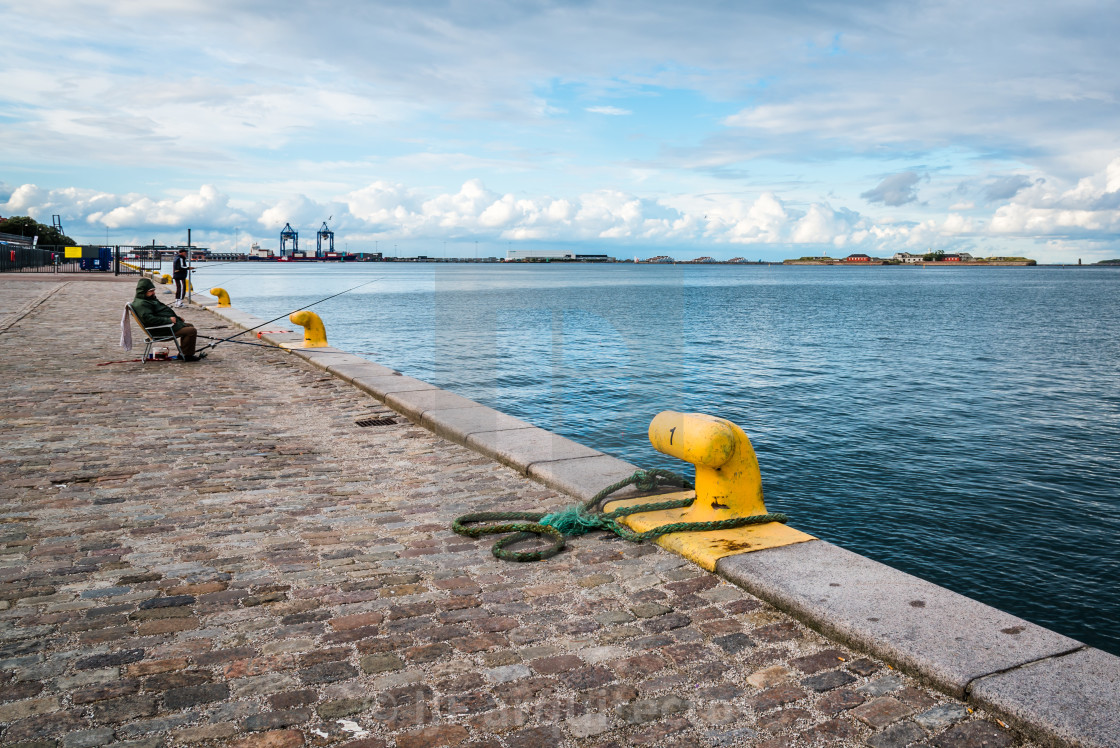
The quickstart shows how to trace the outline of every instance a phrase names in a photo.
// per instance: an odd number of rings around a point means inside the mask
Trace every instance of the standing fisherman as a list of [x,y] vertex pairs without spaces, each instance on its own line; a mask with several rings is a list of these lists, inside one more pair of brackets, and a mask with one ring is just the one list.
[[142,278],[137,282],[135,298],[130,304],[144,326],[172,325],[173,332],[180,341],[180,346],[185,361],[198,361],[205,357],[205,353],[195,357],[197,329],[175,314],[174,310],[157,299],[155,286],[149,278]]
[[189,261],[187,257],[187,249],[180,248],[174,261],[172,278],[175,284],[175,301],[173,306],[178,307],[183,307],[186,296],[186,289],[188,282],[188,274],[191,269],[188,265]]

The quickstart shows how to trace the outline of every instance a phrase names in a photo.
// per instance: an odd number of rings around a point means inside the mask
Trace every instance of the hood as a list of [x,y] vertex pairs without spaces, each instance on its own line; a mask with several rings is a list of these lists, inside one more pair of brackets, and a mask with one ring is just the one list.
[[148,290],[155,288],[155,284],[148,278],[141,278],[137,283],[135,296],[143,299]]

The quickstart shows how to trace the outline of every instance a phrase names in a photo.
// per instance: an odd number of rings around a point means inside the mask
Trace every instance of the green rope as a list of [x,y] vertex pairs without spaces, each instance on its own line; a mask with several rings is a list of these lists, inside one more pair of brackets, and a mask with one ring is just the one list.
[[[787,523],[786,514],[774,513],[707,522],[681,522],[668,524],[643,532],[636,532],[618,522],[618,518],[638,513],[690,506],[695,499],[680,499],[628,506],[609,512],[601,511],[600,505],[606,497],[631,484],[643,491],[652,491],[660,485],[676,485],[686,489],[694,487],[685,478],[668,470],[654,469],[649,471],[638,470],[630,477],[606,487],[586,503],[569,507],[553,513],[513,512],[480,512],[463,515],[453,522],[452,531],[474,538],[489,534],[512,534],[495,542],[491,552],[499,559],[513,561],[538,561],[557,555],[565,548],[565,536],[579,536],[595,530],[607,530],[630,542],[640,542],[673,532],[720,530],[770,522]],[[535,537],[550,539],[551,545],[542,549],[519,552],[505,549],[510,545]]]

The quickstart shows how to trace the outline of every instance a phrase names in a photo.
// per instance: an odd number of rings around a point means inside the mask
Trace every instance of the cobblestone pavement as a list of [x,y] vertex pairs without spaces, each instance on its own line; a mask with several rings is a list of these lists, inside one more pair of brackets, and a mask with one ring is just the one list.
[[11,280],[5,279],[2,286],[3,291],[0,295],[0,331],[5,330],[62,286],[66,282],[58,283],[47,283],[23,280],[18,278]]
[[[479,508],[559,508],[571,500],[409,423],[359,429],[355,420],[390,412],[370,397],[277,350],[224,345],[203,363],[95,364],[129,358],[117,346],[121,303],[131,297],[132,283],[70,283],[0,335],[0,440],[0,741],[7,745],[83,747],[109,745],[347,746],[351,748],[590,746],[1011,746],[1025,743],[994,720],[813,632],[753,597],[652,544],[634,545],[604,535],[579,537],[558,558],[526,566],[496,561],[484,541],[465,540],[447,529],[454,515]],[[226,332],[208,312],[187,313],[205,335]]]

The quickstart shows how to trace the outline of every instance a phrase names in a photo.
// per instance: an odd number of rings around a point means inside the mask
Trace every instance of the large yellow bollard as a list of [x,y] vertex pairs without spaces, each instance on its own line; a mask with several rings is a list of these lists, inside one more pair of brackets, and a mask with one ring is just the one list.
[[328,344],[324,326],[320,317],[316,313],[305,310],[290,314],[289,318],[291,322],[304,327],[304,348],[327,347]]
[[210,289],[210,294],[218,298],[218,307],[231,307],[230,297],[229,296],[225,289],[215,287],[215,288]]
[[656,450],[696,465],[696,499],[685,521],[711,521],[766,513],[763,497],[760,471],[756,456],[749,439],[742,429],[730,421],[703,414],[666,411],[655,416],[649,427],[649,439]]
[[167,274],[163,274],[158,281],[162,284],[168,284],[172,283],[172,279],[171,275]]
[[[649,426],[649,437],[653,446],[660,451],[695,465],[696,471],[695,491],[609,502],[602,508],[609,512],[628,506],[675,499],[695,498],[690,506],[632,514],[619,520],[636,531],[643,532],[669,524],[719,521],[766,514],[758,462],[749,439],[742,429],[730,421],[705,414],[665,411],[655,417]],[[718,560],[725,556],[813,540],[812,536],[778,522],[765,522],[731,529],[675,532],[660,536],[656,542],[713,572]]]

